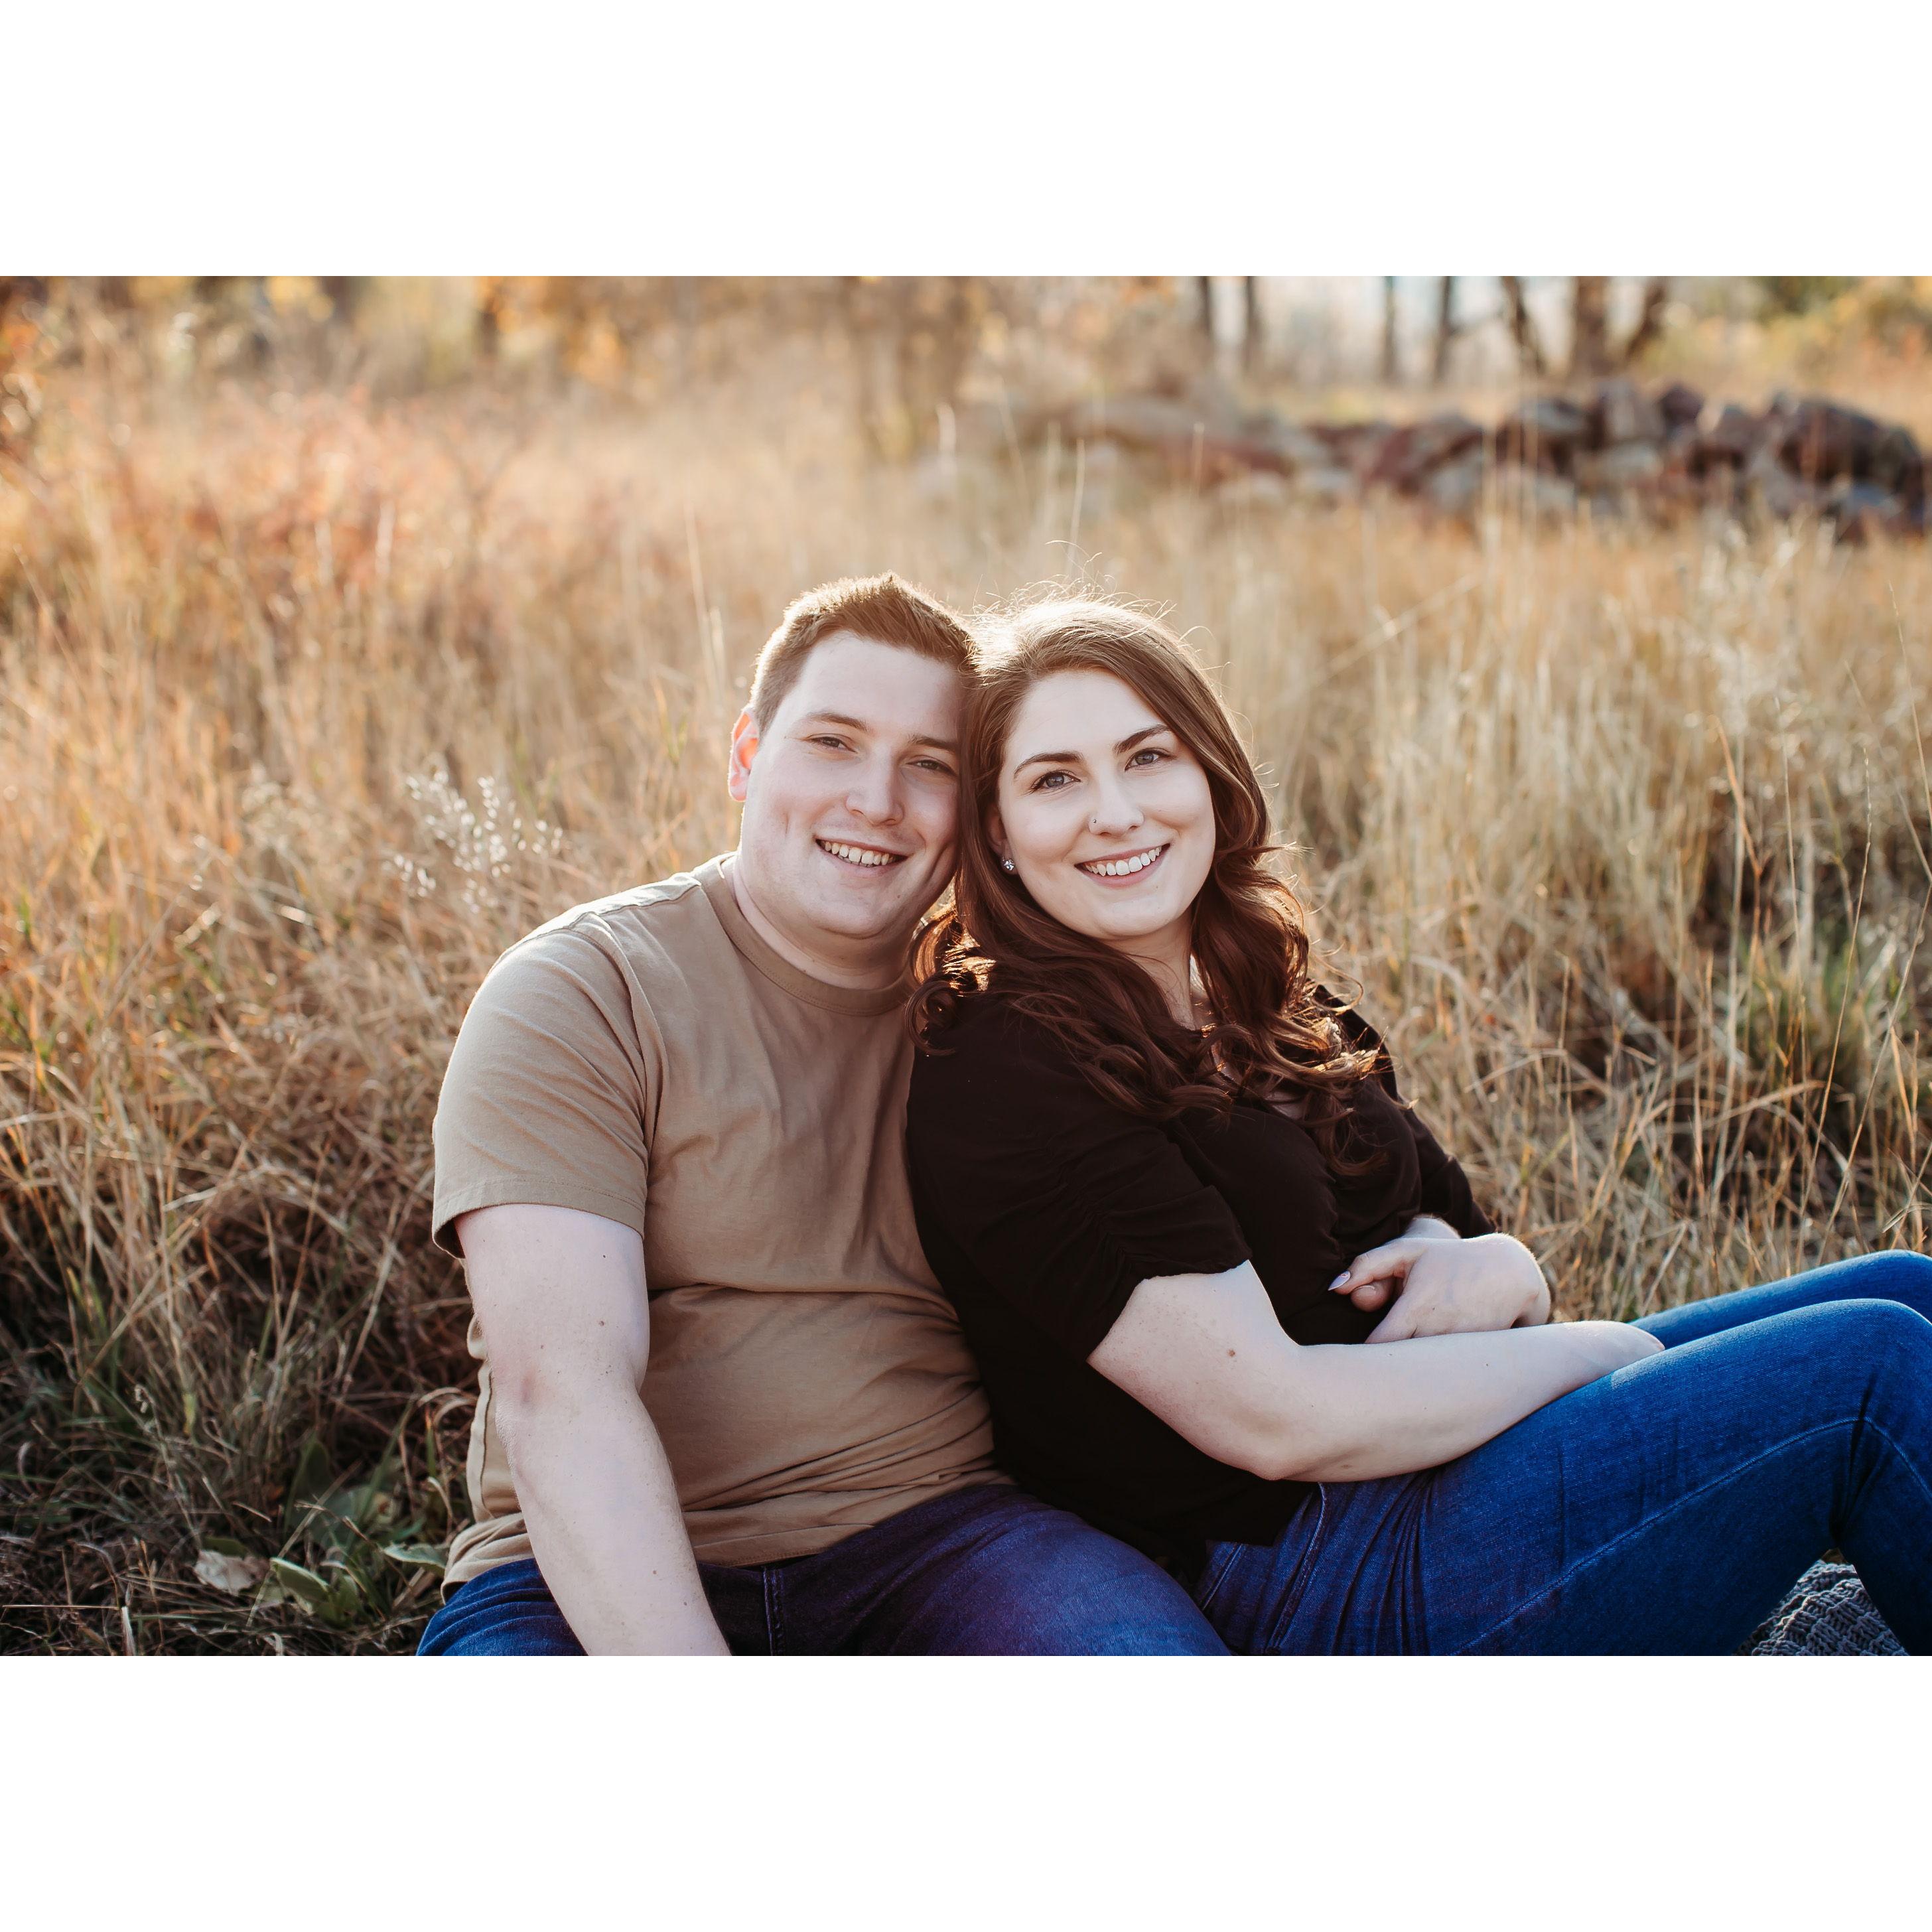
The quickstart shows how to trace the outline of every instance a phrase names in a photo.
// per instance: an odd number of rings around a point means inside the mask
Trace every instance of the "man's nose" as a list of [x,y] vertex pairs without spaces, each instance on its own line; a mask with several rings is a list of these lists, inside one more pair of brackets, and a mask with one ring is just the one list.
[[873,823],[883,824],[896,822],[903,812],[897,766],[891,760],[868,761],[856,775],[844,800],[848,809]]

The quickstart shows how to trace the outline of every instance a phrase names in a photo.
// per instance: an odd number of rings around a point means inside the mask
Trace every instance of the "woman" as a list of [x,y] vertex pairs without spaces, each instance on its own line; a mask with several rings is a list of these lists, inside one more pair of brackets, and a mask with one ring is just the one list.
[[1164,1560],[1234,1650],[1246,1652],[1730,1652],[1828,1545],[1842,1546],[1906,1648],[1932,1649],[1932,1260],[1876,1256],[1628,1324],[1548,1324],[1549,1298],[1534,1258],[1481,1214],[1456,1163],[1405,1105],[1376,1031],[1308,977],[1308,944],[1293,894],[1269,872],[1266,802],[1228,715],[1173,634],[1147,616],[1102,602],[1038,606],[995,634],[965,722],[957,912],[922,938],[908,1142],[922,1240],[978,1354],[1006,1464],[1027,1486]]

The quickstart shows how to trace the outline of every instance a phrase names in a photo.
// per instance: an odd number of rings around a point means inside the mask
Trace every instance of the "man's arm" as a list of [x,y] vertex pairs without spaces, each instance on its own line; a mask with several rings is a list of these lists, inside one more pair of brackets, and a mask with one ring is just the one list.
[[1661,1348],[1648,1332],[1618,1323],[1588,1322],[1436,1335],[1376,1346],[1298,1346],[1284,1332],[1251,1262],[1219,1274],[1156,1277],[1142,1281],[1089,1362],[1209,1456],[1270,1479],[1354,1481],[1433,1468],[1478,1447],[1558,1396]]
[[649,1353],[649,1312],[641,1237],[622,1224],[576,1210],[520,1204],[474,1210],[456,1220],[473,1300],[486,1337],[496,1420],[542,1576],[584,1649],[592,1654],[724,1654],[728,1651],[704,1596],[668,1462],[640,1393]]

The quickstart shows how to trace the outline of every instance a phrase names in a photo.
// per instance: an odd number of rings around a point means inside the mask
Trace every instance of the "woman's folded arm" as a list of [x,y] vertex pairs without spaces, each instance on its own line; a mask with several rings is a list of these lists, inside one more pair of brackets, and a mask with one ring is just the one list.
[[1219,1274],[1161,1276],[1140,1281],[1108,1333],[1088,1357],[1089,1363],[1209,1456],[1270,1480],[1361,1480],[1435,1467],[1475,1448],[1560,1395],[1658,1351],[1661,1345],[1646,1331],[1623,1324],[1596,1322],[1418,1337],[1372,1348],[1346,1345],[1298,1346],[1283,1330],[1251,1262]]

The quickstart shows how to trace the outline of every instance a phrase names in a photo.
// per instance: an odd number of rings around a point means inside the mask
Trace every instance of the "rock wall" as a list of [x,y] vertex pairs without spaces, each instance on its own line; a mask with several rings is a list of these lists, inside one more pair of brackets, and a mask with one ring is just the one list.
[[1714,508],[1747,521],[1815,518],[1828,523],[1842,540],[1924,536],[1928,527],[1926,460],[1911,432],[1824,398],[1778,395],[1762,412],[1714,403],[1681,382],[1652,392],[1621,377],[1581,396],[1550,394],[1528,399],[1491,428],[1452,412],[1408,423],[1289,422],[1270,411],[1241,412],[1228,397],[1116,396],[1028,418],[1032,432],[1148,452],[1215,484],[1244,476],[1276,478],[1282,496],[1314,503],[1342,502],[1378,490],[1408,498],[1436,513],[1472,518],[1486,498],[1536,514],[1667,515]]

